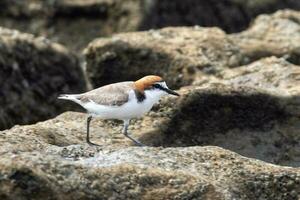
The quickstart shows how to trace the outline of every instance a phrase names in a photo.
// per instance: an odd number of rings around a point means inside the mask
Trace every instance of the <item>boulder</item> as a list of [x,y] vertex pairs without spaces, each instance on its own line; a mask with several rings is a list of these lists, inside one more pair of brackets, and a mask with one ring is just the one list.
[[279,11],[271,15],[262,15],[258,17],[250,28],[240,33],[227,35],[221,30],[217,28],[184,27],[176,28],[166,28],[141,32],[136,32],[121,34],[116,34],[109,38],[102,38],[94,40],[84,51],[87,65],[87,74],[91,81],[93,86],[98,87],[113,82],[128,80],[134,80],[148,74],[158,74],[164,76],[171,87],[176,88],[189,85],[197,79],[204,79],[209,75],[214,75],[218,76],[224,69],[232,68],[251,63],[259,59],[272,56],[282,57],[294,64],[300,64],[299,55],[300,33],[300,15],[298,11],[285,10]]
[[299,10],[300,6],[300,1],[288,0],[283,1],[279,0],[217,0],[201,1],[187,0],[183,1],[179,0],[168,1],[152,0],[148,7],[140,27],[144,30],[151,28],[160,28],[168,26],[189,26],[198,25],[208,27],[217,26],[228,32],[237,32],[246,29],[252,20],[258,15],[264,13],[271,13],[284,8]]
[[24,1],[14,0],[2,0],[0,3],[0,26],[1,26],[43,36],[65,45],[69,48],[79,53],[88,43],[96,37],[109,36],[114,33],[123,32],[154,29],[172,26],[192,26],[196,25],[208,27],[216,26],[221,28],[227,32],[237,32],[246,29],[251,21],[258,15],[264,13],[271,13],[283,8],[300,9],[300,2],[293,0],[262,0],[258,1],[248,0],[220,0],[200,1],[188,0],[184,1],[178,0],[169,1],[151,0],[28,0]]
[[300,189],[300,170],[296,168],[277,166],[253,159],[244,157],[236,153],[217,147],[210,146],[202,147],[175,147],[171,148],[153,147],[135,147],[129,146],[125,138],[114,139],[114,132],[110,124],[102,124],[101,120],[96,120],[92,123],[93,141],[102,145],[98,147],[86,145],[84,139],[84,114],[68,112],[54,119],[32,125],[22,126],[16,126],[12,129],[0,132],[1,145],[0,150],[0,196],[2,200],[11,199],[130,199],[212,199],[229,200],[234,198],[243,199],[298,200]]
[[[299,112],[299,67],[288,62],[281,58],[272,57],[257,61],[251,64],[233,69],[224,70],[220,77],[203,80],[203,82],[195,82],[193,86],[184,87],[179,90],[181,97],[166,96],[146,115],[142,118],[133,120],[129,130],[134,136],[147,145],[151,146],[182,147],[200,145],[216,145],[239,153],[245,156],[255,158],[277,164],[293,166],[300,166],[299,159],[299,137],[298,130],[299,124],[298,120]],[[27,147],[21,142],[35,136],[38,148],[43,148],[44,143],[39,142],[40,140],[58,146],[67,146],[85,142],[86,120],[86,114],[71,114],[63,115],[52,121],[41,123],[35,126],[17,127],[10,130],[10,134],[14,133],[20,141],[20,145],[2,145],[7,151],[28,148],[31,152],[35,147]],[[115,148],[123,148],[131,142],[121,134],[121,123],[113,121],[103,121],[95,118],[92,122],[91,134],[93,142],[103,145],[109,144]]]
[[[115,32],[136,30],[142,18],[141,15],[143,8],[139,0],[28,0],[24,1],[14,0],[3,0],[0,4],[0,25],[8,28],[17,29],[23,32],[28,32],[37,35],[41,35],[54,41],[65,45],[70,49],[79,52],[92,40],[96,37],[98,37],[110,35]],[[20,23],[20,19],[22,19],[22,23]]]
[[214,74],[226,68],[240,66],[243,60],[242,54],[237,46],[227,36],[223,31],[217,28],[199,28],[201,27],[187,28],[182,27],[180,28],[167,28],[143,32],[138,32],[117,34],[109,38],[101,38],[93,41],[85,50],[87,74],[90,79],[93,86],[98,87],[109,83],[128,80],[135,80],[145,75],[152,74],[162,75],[166,80],[170,87],[176,88],[191,84],[195,78],[201,76],[203,73],[208,74]]
[[235,34],[228,36],[238,45],[245,56],[251,61],[256,60],[260,58],[271,56],[283,57],[289,61],[295,64],[300,64],[300,58],[299,60],[300,50],[300,12],[288,10],[283,10],[275,13],[271,15],[259,15],[253,23],[248,29],[240,33]]
[[181,97],[179,98],[168,96],[162,99],[160,104],[156,105],[151,112],[143,118],[135,122],[133,127],[141,132],[139,139],[145,143],[156,146],[177,146],[216,145],[239,153],[245,156],[255,158],[274,163],[285,165],[300,166],[299,159],[299,136],[298,132],[299,122],[298,117],[300,112],[299,107],[299,84],[300,68],[282,59],[272,57],[257,61],[249,65],[243,66],[233,69],[224,70],[219,79],[213,78],[195,82],[193,86],[184,87],[179,90]]
[[62,112],[71,108],[70,104],[66,104],[57,101],[57,96],[62,93],[76,93],[84,91],[86,88],[85,80],[81,69],[77,57],[71,53],[61,45],[53,43],[46,39],[41,37],[35,37],[29,34],[20,33],[20,32],[3,28],[0,28],[0,103],[1,107],[0,112],[0,130],[9,128],[16,124],[24,124],[33,123],[42,120],[48,119]]

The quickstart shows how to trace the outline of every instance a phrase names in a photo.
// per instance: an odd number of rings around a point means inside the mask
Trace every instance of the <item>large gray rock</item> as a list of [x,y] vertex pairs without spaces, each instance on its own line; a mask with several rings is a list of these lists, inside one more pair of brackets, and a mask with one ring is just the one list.
[[71,53],[61,45],[51,42],[44,38],[36,38],[29,34],[25,34],[12,30],[0,28],[0,108],[0,130],[11,127],[16,124],[26,124],[47,119],[71,108],[69,104],[65,104],[57,101],[57,96],[62,93],[77,93],[85,90],[86,86],[83,74],[76,56]]
[[[120,134],[121,126],[117,121],[92,120],[91,131],[92,141],[102,146],[96,147],[87,145],[85,141],[86,115],[81,113],[67,112],[51,120],[27,126],[15,126],[11,129],[0,132],[0,199],[222,199],[243,199],[298,200],[300,192],[300,174],[299,101],[299,66],[288,62],[283,58],[272,57],[256,60],[259,58],[271,55],[289,58],[297,49],[296,44],[286,51],[284,45],[292,45],[287,36],[293,36],[297,42],[297,16],[295,25],[287,10],[288,20],[283,22],[284,27],[294,27],[290,33],[285,32],[272,35],[278,43],[279,49],[271,41],[265,43],[264,39],[252,40],[256,33],[248,36],[254,47],[263,41],[266,54],[255,58],[246,48],[242,34],[228,37],[224,32],[216,28],[208,29],[198,28],[170,28],[148,32],[121,34],[105,39],[97,40],[89,45],[86,51],[88,74],[94,86],[122,80],[132,80],[147,73],[155,73],[163,75],[173,88],[191,84],[193,85],[179,89],[180,98],[168,96],[164,98],[143,118],[132,121],[130,129],[134,136],[150,147],[132,147],[132,142]],[[40,58],[39,50],[44,49],[40,39],[34,39],[22,53],[29,51]],[[57,82],[50,80],[38,90],[43,94],[44,89]],[[9,31],[8,38],[28,37],[28,35],[13,34]],[[45,43],[58,51],[66,52],[58,45]],[[21,69],[16,64],[7,69]],[[18,46],[23,45],[23,39],[18,39]],[[199,145],[216,145],[221,147],[208,146],[199,148]],[[35,71],[29,72],[24,75],[35,75]],[[20,52],[16,46],[11,52]],[[288,165],[294,167],[284,167],[273,164]],[[268,27],[268,23],[263,23],[261,27]],[[55,91],[68,93],[68,91],[59,91],[59,86]],[[41,69],[34,66],[28,69]],[[50,68],[62,70],[66,68]],[[269,164],[257,159],[273,163]]]
[[300,2],[296,0],[219,0],[202,1],[188,0],[175,0],[171,1],[151,0],[151,3],[146,13],[143,21],[141,24],[142,29],[156,28],[160,28],[168,26],[187,26],[196,25],[212,27],[213,26],[217,26],[228,32],[237,32],[247,28],[250,22],[258,15],[264,13],[271,13],[284,8],[289,8],[299,10],[300,8]]
[[177,88],[188,85],[196,79],[205,78],[207,74],[218,75],[225,69],[236,67],[253,62],[261,58],[272,56],[282,57],[295,64],[300,64],[299,60],[300,38],[299,12],[288,10],[284,10],[271,15],[263,15],[258,17],[250,28],[243,32],[236,34],[227,35],[221,30],[217,28],[184,27],[176,28],[167,28],[142,32],[133,32],[124,34],[116,34],[108,38],[100,38],[93,41],[89,45],[85,50],[85,54],[87,65],[87,74],[91,81],[93,86],[96,87],[113,82],[128,80],[134,80],[148,74],[158,74],[165,77],[171,87]]
[[237,152],[245,156],[257,158],[269,162],[285,165],[300,166],[299,147],[300,147],[298,130],[299,124],[298,116],[300,112],[299,89],[299,85],[300,67],[287,62],[283,59],[272,57],[255,62],[249,65],[229,70],[224,70],[219,79],[215,78],[209,78],[197,81],[194,86],[185,87],[180,89],[181,97],[166,97],[146,116],[134,124],[134,128],[140,131],[140,140],[151,145],[160,146],[184,146],[207,145],[217,145]]
[[[0,5],[0,25],[9,28],[44,36],[65,45],[71,49],[78,51],[85,47],[87,43],[97,37],[109,36],[114,33],[141,30],[146,30],[172,26],[217,26],[228,32],[236,32],[246,29],[251,21],[258,15],[264,13],[270,13],[282,8],[300,9],[300,3],[295,0],[222,0],[199,1],[189,0],[184,1],[178,0],[169,1],[151,0],[21,0],[1,0]],[[19,22],[22,18],[22,23]]]
[[153,31],[128,33],[115,35],[110,38],[101,38],[94,41],[85,49],[85,54],[87,65],[87,74],[90,79],[93,86],[96,87],[113,82],[128,80],[135,80],[145,75],[152,74],[162,75],[171,87],[179,87],[184,85],[188,85],[194,81],[195,77],[199,77],[203,73],[210,74],[214,74],[225,68],[239,66],[243,61],[243,57],[237,46],[227,36],[223,31],[217,28],[203,28],[196,27],[192,28],[166,28]]
[[300,170],[296,168],[282,167],[269,164],[254,159],[246,158],[224,149],[210,146],[206,147],[163,148],[159,147],[134,147],[128,146],[127,140],[121,136],[114,135],[114,131],[110,128],[111,124],[106,124],[101,129],[102,121],[96,120],[92,124],[93,140],[103,146],[93,147],[88,145],[83,141],[84,135],[84,115],[77,113],[65,113],[56,118],[33,125],[23,126],[17,126],[9,130],[0,132],[0,139],[1,143],[0,150],[0,195],[1,199],[122,199],[213,199],[230,200],[235,198],[248,200],[252,199],[297,200],[300,190]]
[[246,57],[251,61],[264,57],[272,56],[283,57],[295,64],[300,64],[300,58],[299,60],[300,50],[300,12],[288,10],[282,10],[284,11],[279,11],[271,15],[260,15],[253,23],[248,29],[240,33],[234,34],[230,36],[240,48]]
[[[26,0],[22,1],[16,0],[2,0],[0,3],[0,25],[6,27],[43,36],[65,45],[69,48],[73,50],[79,51],[83,48],[92,40],[96,37],[106,36],[116,32],[137,30],[142,19],[143,8],[142,3],[138,0],[53,0]],[[21,18],[23,22],[19,22]]]
[[[288,165],[299,166],[299,144],[297,116],[299,115],[299,93],[298,82],[299,67],[284,60],[286,59],[293,63],[298,63],[299,45],[299,13],[289,10],[258,17],[250,29],[238,34],[228,35],[216,28],[167,28],[153,31],[121,34],[117,34],[110,38],[96,40],[89,45],[85,52],[87,60],[87,73],[95,87],[111,82],[126,80],[133,80],[146,74],[158,74],[163,76],[171,87],[176,88],[193,83],[194,86],[181,89],[186,95],[178,99],[169,97],[162,101],[162,105],[154,107],[154,111],[133,125],[139,130],[144,127],[149,130],[143,130],[140,139],[153,145],[178,146],[205,145],[218,145],[238,152],[246,156],[258,158],[270,162]],[[274,55],[283,58],[279,59],[274,57],[262,59]],[[248,63],[252,64],[239,67]]]

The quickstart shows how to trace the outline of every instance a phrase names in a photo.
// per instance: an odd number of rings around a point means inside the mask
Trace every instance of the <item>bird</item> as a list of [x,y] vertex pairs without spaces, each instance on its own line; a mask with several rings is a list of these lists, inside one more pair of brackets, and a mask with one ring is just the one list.
[[83,107],[87,112],[86,142],[90,145],[98,145],[90,141],[90,125],[92,118],[97,117],[104,119],[115,119],[123,121],[123,127],[122,132],[124,136],[131,140],[138,146],[146,146],[136,139],[130,136],[128,129],[131,119],[140,117],[149,111],[150,111],[154,104],[158,102],[161,97],[169,94],[177,96],[181,96],[178,93],[168,88],[166,83],[161,76],[153,75],[149,75],[135,81],[127,81],[109,84],[81,94],[63,94],[58,97],[58,99],[73,101]]

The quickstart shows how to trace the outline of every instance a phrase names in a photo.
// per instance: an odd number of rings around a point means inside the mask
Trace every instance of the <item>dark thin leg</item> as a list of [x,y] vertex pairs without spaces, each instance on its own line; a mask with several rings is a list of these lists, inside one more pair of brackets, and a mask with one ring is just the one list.
[[128,130],[129,122],[129,120],[124,120],[124,126],[123,131],[122,131],[125,136],[131,140],[138,146],[146,146],[140,142],[139,141],[135,139],[130,136],[127,130]]
[[90,145],[101,146],[99,145],[98,145],[94,143],[91,142],[89,138],[89,129],[90,123],[92,119],[92,116],[88,116],[87,121],[87,129],[86,142]]

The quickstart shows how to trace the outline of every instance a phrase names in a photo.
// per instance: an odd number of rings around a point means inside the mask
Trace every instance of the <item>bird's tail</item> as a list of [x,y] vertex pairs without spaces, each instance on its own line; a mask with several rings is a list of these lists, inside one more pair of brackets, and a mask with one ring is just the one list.
[[78,103],[78,98],[77,100],[78,95],[70,94],[72,95],[65,94],[61,94],[63,95],[58,96],[58,99],[68,100],[73,101]]

